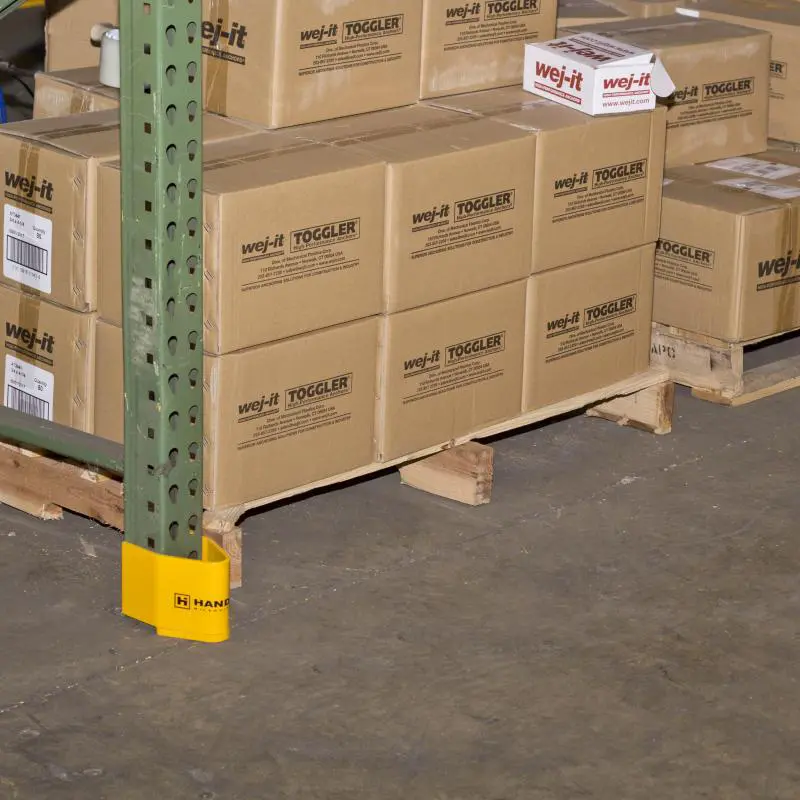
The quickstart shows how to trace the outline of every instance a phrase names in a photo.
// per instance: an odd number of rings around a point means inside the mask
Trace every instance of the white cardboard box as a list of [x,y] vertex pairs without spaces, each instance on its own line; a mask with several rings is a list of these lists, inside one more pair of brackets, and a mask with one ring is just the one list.
[[651,52],[588,32],[539,43],[527,43],[525,49],[524,90],[593,116],[648,110],[655,107],[656,97],[666,97],[674,92],[675,87],[659,59]]

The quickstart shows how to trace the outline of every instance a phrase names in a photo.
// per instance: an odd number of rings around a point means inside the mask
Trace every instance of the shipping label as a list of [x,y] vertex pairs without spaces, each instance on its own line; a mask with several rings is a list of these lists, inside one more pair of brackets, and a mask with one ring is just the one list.
[[800,167],[749,157],[734,157],[707,163],[705,166],[721,170],[772,180],[776,180],[800,174]]
[[7,408],[44,420],[52,422],[54,413],[54,387],[55,379],[52,372],[28,363],[10,354],[6,354],[4,380],[4,403]]
[[729,180],[717,181],[716,185],[728,187],[779,200],[792,200],[800,198],[800,186],[796,187],[775,183],[754,178],[734,178]]
[[50,219],[6,203],[4,209],[3,275],[7,278],[49,295],[52,290],[52,279],[53,225]]

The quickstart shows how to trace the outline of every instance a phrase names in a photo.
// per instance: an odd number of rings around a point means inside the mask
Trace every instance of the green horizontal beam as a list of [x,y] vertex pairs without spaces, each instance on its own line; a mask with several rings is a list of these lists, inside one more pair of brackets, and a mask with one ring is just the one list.
[[26,0],[0,0],[0,20],[23,4]]
[[81,464],[99,469],[115,475],[122,475],[124,464],[124,448],[119,444],[60,425],[39,419],[4,407],[0,407],[0,430],[3,440],[12,442],[24,447],[60,456]]

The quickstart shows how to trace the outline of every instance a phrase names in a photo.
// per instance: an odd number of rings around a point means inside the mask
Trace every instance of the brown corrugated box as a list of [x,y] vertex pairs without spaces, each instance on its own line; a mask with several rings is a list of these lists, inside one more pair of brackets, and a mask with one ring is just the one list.
[[800,116],[797,111],[800,104],[800,3],[794,0],[704,0],[682,0],[679,6],[703,18],[718,19],[768,31],[772,37],[769,124],[769,135],[773,138],[790,141],[800,141]]
[[[119,111],[103,111],[58,118],[27,121],[3,126],[0,130],[0,169],[4,174],[4,258],[0,281],[41,294],[50,301],[81,311],[91,311],[97,308],[97,239],[98,227],[97,172],[100,164],[119,158]],[[232,138],[252,131],[241,125],[218,117],[205,120],[205,140]],[[119,209],[118,191],[113,208]]]
[[652,313],[654,245],[648,245],[535,275],[529,280],[527,318],[523,410],[531,411],[608,386],[649,369]]
[[729,341],[750,341],[800,327],[800,154],[771,150],[754,157],[731,159],[711,165],[669,170],[664,196],[661,240],[657,248],[654,312],[655,321]]
[[420,63],[422,0],[338,0],[334,2],[299,2],[295,0],[203,0],[204,93],[208,111],[248,119],[273,129],[412,103],[418,98]]
[[0,287],[0,323],[3,327],[4,344],[2,405],[32,416],[91,433],[94,425],[93,393],[95,326],[95,315],[78,313],[6,287]]
[[[388,128],[379,131],[363,120],[350,127],[323,123],[319,126],[329,139],[337,129],[336,145],[371,155],[387,164],[384,310],[394,313],[523,278],[530,274],[533,210],[533,187],[535,140],[523,131],[437,109],[419,107],[418,114],[395,114]],[[405,118],[419,125],[404,130],[400,120]],[[305,135],[319,137],[313,126],[307,126]],[[391,112],[376,116],[391,117]]]
[[[217,508],[253,502],[373,463],[375,449],[374,432],[379,320],[372,318],[220,357],[206,356],[204,378],[205,396],[204,507]],[[97,325],[96,401],[95,434],[121,443],[124,427],[122,330],[100,320]]]
[[348,146],[370,140],[374,138],[383,139],[396,135],[437,129],[464,123],[465,119],[462,113],[442,109],[430,104],[419,103],[408,106],[345,117],[293,127],[285,131],[287,134],[317,142]]
[[522,81],[525,42],[551,39],[555,36],[556,18],[556,0],[486,0],[482,2],[446,0],[424,0],[423,13],[422,62],[420,98],[432,98],[460,92],[469,92],[516,84]]
[[67,116],[75,114],[114,109],[120,107],[119,91],[105,86],[99,82],[99,67],[85,67],[49,73],[40,72],[35,75],[35,95],[33,113],[33,118],[38,119]]
[[[266,132],[205,148],[204,197],[205,350],[214,354],[234,351],[379,313],[382,304],[385,183],[385,164],[368,154],[309,142],[274,132]],[[100,171],[99,186],[101,216],[99,302],[100,315],[109,322],[121,325],[122,309],[118,213],[112,199],[119,196],[119,165],[109,163]]]
[[117,24],[119,0],[46,0],[47,18],[45,33],[46,47],[46,71],[64,70],[90,66],[99,65],[100,49],[92,45],[90,37],[92,26],[97,23]]
[[644,20],[632,20],[580,28],[654,52],[659,56],[678,89],[668,101],[666,165],[679,166],[760,151],[766,147],[769,92],[770,39],[768,34],[751,29],[711,20],[697,20],[675,15]]
[[55,119],[28,121],[5,126],[0,131],[0,167],[4,173],[4,242],[2,282],[39,293],[51,301],[82,311],[91,311],[96,307],[95,284],[97,203],[96,192],[96,171],[101,161],[119,156],[119,136],[118,111],[107,111]]
[[521,412],[526,280],[384,317],[383,362],[378,420],[378,455],[381,460],[387,461],[445,443],[494,423],[511,419]]
[[558,35],[561,36],[560,31],[565,28],[625,20],[628,16],[608,3],[600,0],[558,0],[557,21]]
[[527,131],[536,139],[532,272],[538,272],[652,242],[658,237],[665,136],[665,114],[664,110],[606,117],[592,117],[533,96],[518,88],[508,88],[437,100],[437,104]]

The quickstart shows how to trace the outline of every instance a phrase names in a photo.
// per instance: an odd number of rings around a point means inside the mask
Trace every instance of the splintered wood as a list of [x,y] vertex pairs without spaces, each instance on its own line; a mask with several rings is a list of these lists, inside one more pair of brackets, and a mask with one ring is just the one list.
[[691,387],[693,396],[727,406],[741,406],[800,386],[800,355],[789,357],[749,370],[744,367],[744,349],[757,342],[732,343],[654,323],[651,357],[653,363],[667,369],[671,379],[677,383]]
[[[43,520],[63,519],[63,509],[86,516],[114,529],[124,532],[124,508],[123,485],[120,481],[78,466],[0,442],[0,502]],[[231,588],[242,586],[242,530],[233,526],[222,528],[215,526],[205,533],[215,540],[228,553],[231,563]]]

